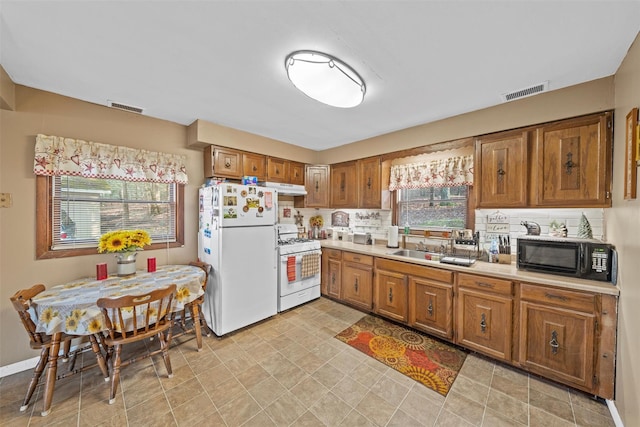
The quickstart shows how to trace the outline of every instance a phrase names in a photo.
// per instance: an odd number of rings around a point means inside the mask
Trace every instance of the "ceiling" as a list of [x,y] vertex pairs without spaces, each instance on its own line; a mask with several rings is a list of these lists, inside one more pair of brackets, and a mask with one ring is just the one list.
[[[144,108],[143,114],[187,125],[201,119],[318,151],[499,104],[502,94],[548,81],[550,91],[614,74],[640,29],[640,0],[570,1],[247,1],[22,1],[0,0],[0,62],[15,83],[103,105],[111,101]],[[352,65],[368,85],[364,103],[349,110],[326,106],[303,95],[286,79],[284,56],[294,51],[308,49],[326,52]]]

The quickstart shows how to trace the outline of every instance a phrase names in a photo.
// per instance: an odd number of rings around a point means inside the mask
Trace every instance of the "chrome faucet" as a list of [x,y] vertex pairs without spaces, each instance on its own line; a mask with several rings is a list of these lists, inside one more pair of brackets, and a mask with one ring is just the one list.
[[421,251],[428,251],[428,249],[425,243],[426,242],[421,241],[416,244],[416,250]]

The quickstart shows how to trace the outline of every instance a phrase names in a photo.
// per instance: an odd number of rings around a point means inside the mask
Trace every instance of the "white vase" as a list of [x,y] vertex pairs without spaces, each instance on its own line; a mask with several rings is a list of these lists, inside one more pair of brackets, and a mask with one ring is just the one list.
[[127,276],[132,275],[136,273],[136,260],[137,252],[125,252],[123,253],[116,253],[115,257],[117,261],[117,276]]

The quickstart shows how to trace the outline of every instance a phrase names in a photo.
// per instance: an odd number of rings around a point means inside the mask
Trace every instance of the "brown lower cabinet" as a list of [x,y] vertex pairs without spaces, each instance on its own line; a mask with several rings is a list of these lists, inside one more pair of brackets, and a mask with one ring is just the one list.
[[343,300],[359,308],[366,310],[371,310],[372,306],[373,278],[373,257],[348,252],[344,252],[343,255],[341,294]]
[[457,281],[456,342],[461,345],[501,360],[511,361],[512,333],[512,320],[513,306],[512,289],[513,285],[511,281],[460,273]]
[[527,371],[606,399],[614,399],[617,316],[617,296],[541,284],[520,282],[483,274],[459,272],[327,248],[323,248],[322,293],[334,299],[407,325]]

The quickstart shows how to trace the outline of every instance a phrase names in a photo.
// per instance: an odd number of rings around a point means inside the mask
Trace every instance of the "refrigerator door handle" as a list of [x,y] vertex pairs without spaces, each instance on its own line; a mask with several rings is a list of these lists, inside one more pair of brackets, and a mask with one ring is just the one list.
[[273,227],[274,235],[274,242],[276,243],[276,247],[274,249],[274,261],[273,266],[274,264],[274,269],[278,268],[279,255],[278,244],[278,231],[276,226]]

